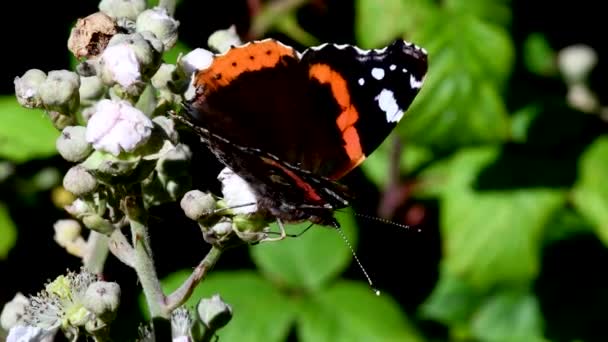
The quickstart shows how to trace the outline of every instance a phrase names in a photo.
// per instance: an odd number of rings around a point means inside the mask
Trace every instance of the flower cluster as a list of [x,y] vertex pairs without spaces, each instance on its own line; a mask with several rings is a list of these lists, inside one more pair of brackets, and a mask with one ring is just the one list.
[[[10,331],[9,341],[50,341],[59,329],[72,339],[83,331],[101,341],[118,308],[120,289],[117,284],[99,281],[94,274],[101,274],[108,251],[136,271],[148,301],[151,315],[179,323],[174,331],[174,340],[192,340],[193,321],[187,312],[176,310],[184,303],[206,268],[197,269],[181,289],[169,295],[163,293],[154,269],[146,223],[147,209],[165,203],[179,201],[187,216],[199,223],[205,240],[219,251],[236,244],[255,243],[267,239],[267,222],[257,214],[256,198],[246,182],[226,168],[218,177],[223,186],[223,198],[191,188],[191,177],[188,167],[192,157],[191,149],[180,141],[178,116],[167,114],[179,112],[183,103],[193,92],[191,81],[193,73],[209,66],[215,54],[200,48],[180,57],[174,65],[163,60],[164,53],[174,47],[178,38],[179,22],[172,17],[171,2],[160,2],[168,7],[146,8],[146,0],[101,0],[98,12],[77,20],[66,45],[79,62],[75,70],[30,70],[14,80],[16,98],[23,107],[43,109],[55,127],[62,132],[55,143],[59,154],[73,165],[63,177],[63,188],[73,195],[73,202],[64,208],[73,218],[56,221],[54,240],[69,253],[82,259],[86,271],[57,278],[36,296],[30,298],[18,297],[6,306],[2,316],[3,328]],[[199,307],[199,320],[208,334],[224,326],[231,317],[231,309],[216,296]],[[233,27],[213,34],[208,44],[219,53],[241,42]],[[131,234],[123,234],[122,229],[131,227]]]

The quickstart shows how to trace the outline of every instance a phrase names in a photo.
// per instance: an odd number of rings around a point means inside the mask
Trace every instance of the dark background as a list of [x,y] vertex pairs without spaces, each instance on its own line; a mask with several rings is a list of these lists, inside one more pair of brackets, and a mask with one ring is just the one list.
[[[547,328],[567,340],[568,335],[582,337],[589,341],[608,341],[606,306],[602,304],[608,296],[608,279],[605,267],[608,263],[608,252],[596,238],[590,235],[554,244],[545,249],[541,275],[536,283]],[[441,250],[435,203],[416,203],[407,199],[392,219],[396,222],[405,222],[412,209],[421,210],[423,218],[415,229],[409,231],[363,219],[360,223],[359,257],[379,287],[393,295],[410,315],[431,291],[437,278]],[[69,68],[67,40],[72,23],[79,17],[83,17],[96,11],[97,1],[39,2],[18,1],[10,3],[14,8],[5,10],[1,26],[4,59],[1,65],[0,94],[13,94],[13,78],[31,68],[38,68],[45,71]],[[0,199],[8,205],[12,217],[19,228],[19,240],[7,259],[0,261],[0,304],[10,300],[18,290],[29,295],[40,290],[46,280],[52,279],[66,270],[79,268],[81,261],[69,255],[53,241],[52,225],[58,219],[68,217],[67,213],[52,206],[49,192],[25,199],[17,195],[16,184],[8,182],[0,184]],[[602,2],[580,0],[576,2],[530,1],[513,1],[512,33],[517,49],[530,32],[543,32],[555,50],[576,43],[585,43],[595,48],[599,55],[599,64],[592,74],[592,86],[606,103],[606,42],[603,26],[605,15]],[[181,268],[194,267],[205,254],[207,248],[196,226],[184,218],[177,206],[166,206],[153,210],[152,241],[160,276]],[[207,37],[214,31],[235,24],[242,35],[247,36],[250,23],[247,1],[185,1],[178,8],[176,17],[180,22],[180,39],[190,47],[205,47]],[[353,22],[354,10],[352,2],[313,0],[298,11],[302,26],[320,40],[354,44]],[[134,273],[111,257],[107,269],[107,277],[121,283],[126,306],[118,323],[131,330],[138,324],[132,323],[140,317],[134,300],[139,290]],[[374,216],[381,194],[356,170],[346,180],[364,199],[357,204],[356,211]],[[202,148],[196,154],[192,172],[199,187],[205,187],[215,176],[218,166],[209,164],[209,155]],[[511,83],[554,92],[567,91],[562,84],[535,78],[524,72],[519,60]],[[233,269],[253,266],[249,259],[247,249],[243,247],[229,252],[219,261],[218,269]],[[57,156],[50,160],[32,161],[17,167],[18,174],[25,177],[50,164],[64,172],[71,166]],[[431,336],[443,336],[441,326],[420,322]],[[526,87],[509,87],[513,106],[525,91]],[[353,264],[345,276],[360,280],[365,278]],[[288,43],[295,43],[280,35],[270,32],[265,36],[279,38]]]

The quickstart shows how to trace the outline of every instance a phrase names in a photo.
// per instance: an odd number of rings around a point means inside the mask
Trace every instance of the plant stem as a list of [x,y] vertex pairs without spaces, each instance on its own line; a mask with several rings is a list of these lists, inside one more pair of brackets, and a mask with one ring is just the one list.
[[109,249],[108,243],[109,239],[106,235],[101,234],[95,231],[90,231],[90,234],[87,240],[87,252],[83,258],[83,263],[86,269],[90,272],[96,274],[102,274],[106,260],[108,255]]
[[148,228],[143,221],[145,221],[145,210],[140,202],[132,196],[125,199],[125,208],[130,224],[133,242],[132,242],[135,256],[134,261],[135,270],[144,292],[150,313],[151,319],[158,318],[170,319],[170,312],[164,304],[165,298],[155,268],[149,240]]
[[209,270],[211,270],[217,262],[223,251],[220,247],[213,246],[212,247],[205,257],[193,271],[189,278],[176,290],[168,296],[167,296],[165,301],[168,311],[172,311],[186,302],[196,287],[205,276]]

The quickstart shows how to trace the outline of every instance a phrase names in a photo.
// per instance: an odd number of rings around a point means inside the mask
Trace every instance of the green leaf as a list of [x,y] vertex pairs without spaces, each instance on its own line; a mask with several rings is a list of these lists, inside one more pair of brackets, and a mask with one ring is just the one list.
[[608,245],[608,182],[606,182],[606,176],[608,173],[608,136],[604,135],[596,139],[587,149],[581,157],[578,166],[578,178],[572,193],[572,199],[575,207],[594,227],[597,233],[604,244]]
[[14,96],[0,96],[0,158],[5,158],[15,162],[19,163],[38,158],[46,158],[56,154],[55,142],[59,134],[43,111],[24,108],[20,106]]
[[[374,151],[365,161],[361,166],[361,170],[364,172],[368,179],[374,183],[378,188],[382,189],[386,188],[390,170],[391,164],[390,160],[393,147],[389,138]],[[405,144],[400,154],[399,165],[399,170],[404,173],[408,173],[412,172],[422,165],[432,160],[433,154],[431,150],[424,147],[411,144]]]
[[[565,192],[542,184],[523,183],[526,175],[518,175],[517,164],[510,165],[509,162],[517,161],[499,154],[499,148],[481,148],[462,151],[453,158],[446,188],[441,196],[440,219],[441,230],[444,241],[444,264],[448,272],[465,279],[473,286],[480,289],[486,289],[501,283],[520,284],[528,284],[537,274],[539,267],[539,256],[544,228],[556,211],[562,207],[565,201]],[[508,170],[513,182],[518,181],[517,177],[524,177],[521,185],[506,183],[499,177],[504,169]],[[540,171],[531,167],[527,173]],[[503,158],[508,162],[500,162]]]
[[316,293],[310,300],[301,303],[300,312],[297,323],[297,332],[300,342],[320,342],[327,341],[335,342],[346,341],[350,342],[385,341],[406,341],[411,342],[422,341],[415,329],[400,310],[398,304],[387,294],[376,296],[364,282],[357,283],[341,281],[330,288]]
[[175,46],[168,51],[163,54],[163,59],[165,63],[174,64],[176,63],[179,56],[181,54],[183,55],[187,53],[191,50],[190,47],[180,41],[178,41]]
[[[194,307],[201,298],[207,298],[217,293],[233,310],[233,317],[226,327],[222,328],[218,333],[221,341],[241,341],[262,342],[285,341],[291,326],[294,322],[295,308],[294,304],[285,297],[268,282],[252,271],[220,272],[212,272],[212,273],[197,286],[186,305]],[[179,287],[192,271],[184,270],[172,274],[162,280],[163,288],[166,294]],[[144,299],[142,295],[139,302],[143,312],[147,313]]]
[[442,2],[445,9],[452,11],[458,11],[463,13],[470,14],[488,21],[504,26],[508,25],[511,20],[511,8],[509,0],[490,1],[486,0],[446,0]]
[[17,240],[17,229],[14,223],[10,217],[8,210],[1,201],[0,204],[0,259],[5,259]]
[[453,329],[464,330],[468,330],[469,320],[483,298],[479,293],[463,280],[447,272],[441,272],[439,281],[430,296],[421,307],[421,313],[425,318],[437,321],[449,326]]
[[453,15],[436,15],[416,37],[416,41],[429,51],[429,71],[421,91],[408,111],[405,122],[397,127],[402,136],[410,142],[445,150],[451,150],[459,146],[483,143],[501,142],[508,138],[510,127],[506,108],[500,95],[500,90],[510,74],[514,55],[512,42],[507,32],[501,28],[483,21],[473,16]]
[[355,4],[356,15],[355,20],[356,37],[359,45],[365,48],[378,48],[387,44],[392,40],[405,35],[407,37],[411,36],[419,27],[424,25],[426,18],[436,10],[434,3],[428,0],[415,0],[411,1],[395,0],[357,0]]
[[[352,255],[346,243],[335,229],[329,227],[315,226],[298,238],[288,238],[282,241],[273,243],[263,243],[249,248],[254,262],[262,272],[274,282],[280,285],[296,289],[316,290],[346,269],[352,259]],[[354,249],[356,245],[356,223],[351,213],[340,212],[335,215]],[[288,227],[290,232],[300,232],[310,224],[304,223],[297,225]]]
[[556,58],[556,53],[551,47],[545,36],[541,33],[531,33],[525,40],[522,47],[523,61],[526,67],[531,72],[543,76],[554,75],[557,71],[555,60]]
[[534,295],[526,292],[508,291],[499,293],[488,299],[475,315],[472,321],[472,330],[474,335],[478,340],[487,342],[524,341],[546,341],[543,337],[543,323],[542,316],[538,302]]

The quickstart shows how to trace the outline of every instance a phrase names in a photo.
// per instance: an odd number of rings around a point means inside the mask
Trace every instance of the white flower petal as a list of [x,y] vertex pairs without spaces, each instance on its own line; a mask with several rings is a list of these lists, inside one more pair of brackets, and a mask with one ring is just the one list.
[[17,325],[10,329],[9,333],[7,337],[6,342],[52,342],[57,329],[43,329],[38,327],[21,325]]
[[152,132],[153,124],[151,120],[142,112],[126,101],[101,100],[97,105],[94,113],[87,124],[86,137],[87,142],[91,143],[95,149],[108,152],[117,155],[122,151],[130,152],[147,141]]
[[213,61],[214,54],[206,49],[198,48],[191,51],[183,57],[180,61],[184,70],[187,75],[190,75],[196,71],[208,68]]
[[218,176],[218,180],[222,183],[222,191],[225,201],[229,207],[233,208],[232,211],[238,214],[244,214],[253,213],[258,210],[256,196],[248,183],[229,168],[224,168]]
[[114,81],[115,81],[123,87],[128,87],[140,79],[141,76],[139,63],[135,52],[130,44],[117,44],[119,45],[108,46],[104,51],[101,57],[104,63],[104,67],[108,69],[110,72]]

